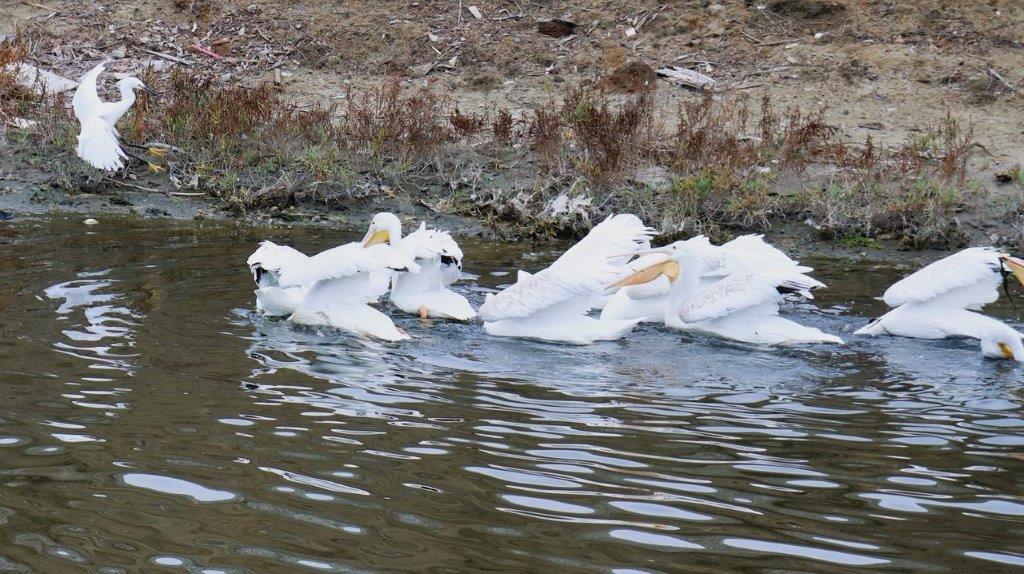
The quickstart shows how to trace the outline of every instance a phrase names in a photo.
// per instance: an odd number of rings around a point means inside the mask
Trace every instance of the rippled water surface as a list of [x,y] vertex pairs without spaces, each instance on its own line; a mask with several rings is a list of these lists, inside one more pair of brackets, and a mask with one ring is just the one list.
[[[846,335],[849,346],[766,350],[644,326],[625,340],[581,348],[490,338],[478,326],[400,319],[416,340],[391,346],[252,317],[252,284],[243,261],[263,234],[310,251],[352,238],[328,231],[261,231],[216,224],[172,224],[108,219],[89,229],[77,219],[20,219],[0,229],[0,572],[205,572],[494,571],[519,572],[1002,572],[1024,567],[1024,368],[982,359],[975,342],[858,339],[849,333],[881,309],[874,297],[905,269],[811,260],[829,287],[814,307],[786,309],[801,320]],[[535,269],[555,253],[556,245],[509,246],[463,239],[471,279],[459,287],[476,303],[520,268]],[[1016,312],[1005,302],[991,312],[1013,319]]]

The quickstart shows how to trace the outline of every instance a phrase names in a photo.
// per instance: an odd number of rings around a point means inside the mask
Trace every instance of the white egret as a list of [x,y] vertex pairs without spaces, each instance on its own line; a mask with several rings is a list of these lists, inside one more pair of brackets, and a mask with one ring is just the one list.
[[428,229],[423,222],[418,230],[406,236],[402,236],[402,224],[398,217],[391,213],[383,212],[375,216],[363,241],[364,247],[385,243],[413,258],[420,270],[393,274],[390,298],[395,306],[404,312],[416,314],[425,319],[429,317],[465,321],[475,317],[476,313],[465,297],[447,287],[461,276],[462,251],[447,231]]
[[822,283],[803,274],[799,267],[791,265],[769,265],[736,271],[706,286],[701,286],[703,275],[719,264],[712,259],[709,263],[706,250],[699,244],[676,243],[650,252],[664,255],[612,286],[619,287],[644,284],[663,276],[670,282],[670,290],[662,309],[664,322],[667,326],[686,331],[702,332],[737,341],[766,345],[781,345],[811,343],[843,343],[842,339],[778,316],[780,302],[794,294],[812,300],[811,289],[825,287]]
[[617,254],[630,254],[646,244],[654,232],[633,215],[621,214],[608,218],[596,226],[579,242],[548,267],[534,274],[519,272],[516,283],[497,294],[489,294],[479,311],[486,332],[490,335],[527,338],[576,344],[587,344],[600,340],[618,339],[635,326],[637,319],[601,321],[586,315],[603,293],[604,287],[630,270],[611,263],[610,256]]
[[998,289],[1005,277],[1011,274],[1024,285],[1024,261],[988,247],[977,247],[963,250],[926,266],[892,285],[883,295],[884,302],[893,309],[854,333],[872,336],[887,335],[927,339],[940,339],[950,337],[966,337],[980,339],[993,330],[1007,326],[998,320],[975,312],[999,298]]
[[[106,102],[100,100],[97,90],[97,78],[105,69],[109,59],[102,62],[81,77],[80,83],[73,96],[72,103],[75,114],[81,126],[76,152],[79,157],[97,169],[108,171],[115,171],[124,167],[124,160],[130,156],[122,148],[116,126],[117,121],[132,107],[136,100],[136,90],[143,90],[152,93],[139,78],[127,77],[116,83],[121,96],[120,101]],[[147,162],[153,170],[155,165]]]
[[1024,345],[1021,340],[1021,334],[1014,329],[1006,325],[998,325],[991,328],[983,335],[980,341],[982,353],[985,357],[999,359],[1009,359],[1024,363]]

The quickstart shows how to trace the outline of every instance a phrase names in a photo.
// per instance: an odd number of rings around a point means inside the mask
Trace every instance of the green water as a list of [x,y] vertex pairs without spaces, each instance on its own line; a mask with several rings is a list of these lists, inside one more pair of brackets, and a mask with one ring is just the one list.
[[[486,337],[479,326],[400,319],[413,342],[381,344],[255,318],[246,257],[265,235],[311,252],[357,236],[328,231],[274,231],[108,219],[88,229],[77,219],[21,218],[0,225],[0,572],[395,572],[1000,572],[1024,566],[1024,368],[981,358],[976,342],[858,338],[849,333],[882,309],[872,298],[906,270],[815,260],[816,275],[830,285],[814,306],[788,308],[785,313],[848,338],[849,346],[766,350],[644,326],[625,340],[579,348]],[[521,267],[534,271],[557,252],[558,245],[504,245],[463,241],[467,272],[477,276],[458,287],[476,304]],[[1017,324],[1015,311],[1004,302],[991,310]]]

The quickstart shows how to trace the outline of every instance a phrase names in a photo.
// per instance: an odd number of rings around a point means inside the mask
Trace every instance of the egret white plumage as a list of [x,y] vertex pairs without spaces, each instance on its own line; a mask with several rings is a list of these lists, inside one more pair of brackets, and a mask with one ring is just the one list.
[[262,242],[256,251],[248,258],[247,262],[257,287],[254,292],[257,298],[257,310],[270,316],[287,316],[292,314],[308,291],[308,285],[297,285],[285,287],[280,284],[280,275],[283,269],[293,268],[306,263],[309,257],[303,253],[291,247],[277,244],[267,240]]
[[[713,246],[705,236],[699,236],[677,243],[680,248],[684,247],[699,258],[701,262],[700,288],[706,287],[733,273],[760,268],[790,269],[802,273],[813,271],[810,267],[803,266],[764,240],[762,235],[744,235],[719,246]],[[601,319],[625,319],[638,318],[645,322],[660,322],[664,320],[664,310],[671,292],[669,279],[663,274],[654,274],[649,282],[619,288],[602,310]],[[644,269],[666,255],[647,255],[628,264],[634,272]]]
[[810,290],[823,287],[822,283],[805,275],[797,265],[765,265],[735,272],[702,287],[703,275],[720,265],[701,243],[678,242],[649,252],[664,255],[612,286],[619,287],[639,285],[665,276],[671,287],[662,309],[664,324],[680,330],[709,333],[720,337],[753,344],[778,345],[813,343],[844,343],[840,338],[778,316],[780,302],[793,295],[813,300]]
[[97,78],[105,69],[109,59],[102,62],[82,76],[72,100],[74,112],[81,125],[76,152],[79,157],[97,169],[108,171],[115,171],[124,167],[124,162],[129,156],[122,147],[116,127],[116,123],[132,106],[136,100],[136,90],[143,90],[152,93],[139,78],[126,77],[116,83],[121,96],[120,101],[106,102],[100,100],[97,90]]
[[411,257],[386,245],[376,245],[365,247],[360,243],[349,243],[320,253],[281,269],[279,273],[279,286],[284,288],[303,287],[309,289],[291,315],[290,320],[298,324],[325,326],[391,342],[411,338],[396,327],[389,317],[368,304],[379,297],[379,276],[395,271],[418,271],[419,267]]
[[996,319],[977,313],[983,306],[998,300],[1000,283],[1011,274],[1024,285],[1024,261],[990,247],[976,247],[966,249],[928,265],[892,285],[883,295],[884,302],[893,309],[854,333],[871,336],[888,335],[927,339],[940,339],[950,337],[965,337],[981,339],[991,331],[1009,327]]
[[637,319],[601,321],[586,315],[604,292],[604,287],[628,272],[628,268],[613,265],[609,257],[618,254],[631,254],[648,242],[654,232],[633,215],[619,214],[608,218],[596,226],[579,242],[548,267],[534,274],[520,272],[515,283],[497,294],[489,294],[479,311],[486,333],[496,336],[518,337],[576,344],[587,344],[600,340],[618,339],[636,325]]
[[985,357],[999,359],[1008,359],[1024,363],[1024,344],[1022,344],[1021,335],[1018,331],[1006,325],[994,326],[985,333],[980,340],[982,353]]
[[425,222],[414,232],[406,236],[402,236],[402,224],[398,217],[391,213],[383,212],[374,217],[363,241],[364,247],[385,243],[411,257],[417,264],[420,270],[393,273],[390,297],[393,304],[403,312],[416,314],[423,318],[429,317],[465,321],[475,317],[476,313],[465,297],[447,287],[461,277],[463,252],[447,231],[427,229]]

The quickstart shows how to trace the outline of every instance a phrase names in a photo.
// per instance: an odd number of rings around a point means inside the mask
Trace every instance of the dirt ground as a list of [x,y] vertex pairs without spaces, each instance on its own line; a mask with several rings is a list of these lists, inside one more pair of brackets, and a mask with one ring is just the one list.
[[659,104],[671,106],[680,99],[695,97],[693,91],[652,76],[652,69],[675,64],[713,77],[721,97],[769,92],[778,107],[823,108],[844,139],[861,142],[869,135],[880,145],[892,145],[940,123],[947,113],[972,124],[978,148],[971,165],[988,191],[981,201],[996,204],[1020,201],[1020,187],[995,183],[995,173],[1024,163],[1024,3],[1014,0],[711,0],[663,3],[647,0],[447,0],[311,2],[271,0],[93,0],[1,0],[5,7],[0,16],[0,35],[18,30],[29,42],[32,62],[74,79],[108,55],[116,58],[110,69],[125,74],[153,65],[162,70],[178,65],[234,83],[276,82],[287,96],[301,103],[332,101],[344,105],[346,88],[378,86],[387,77],[400,77],[408,86],[429,85],[467,109],[535,109],[561,94],[563,86],[591,79],[623,93],[652,89]]

